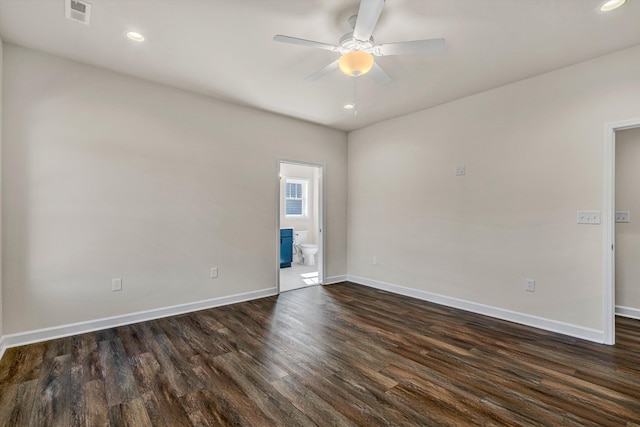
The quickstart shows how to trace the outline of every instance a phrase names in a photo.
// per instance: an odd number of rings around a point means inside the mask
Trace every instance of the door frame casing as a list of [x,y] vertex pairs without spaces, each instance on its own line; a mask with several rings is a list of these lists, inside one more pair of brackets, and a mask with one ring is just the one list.
[[604,182],[603,188],[604,198],[603,222],[604,228],[603,249],[604,261],[603,274],[603,338],[604,344],[615,345],[615,132],[640,127],[640,117],[621,121],[606,123],[604,127],[604,166],[603,170]]
[[284,163],[288,164],[318,168],[318,204],[317,208],[318,216],[318,247],[318,283],[324,286],[325,268],[325,231],[326,227],[325,220],[325,187],[324,183],[325,177],[325,165],[317,163],[309,162],[278,157],[276,171],[277,198],[276,217],[276,280],[277,292],[280,293],[280,228],[281,224],[280,219],[281,212],[280,208],[282,195],[281,192],[281,164]]

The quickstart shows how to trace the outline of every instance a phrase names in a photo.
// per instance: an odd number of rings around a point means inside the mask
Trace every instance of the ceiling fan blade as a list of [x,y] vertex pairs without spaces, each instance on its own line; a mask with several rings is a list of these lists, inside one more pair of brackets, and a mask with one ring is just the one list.
[[310,81],[315,81],[319,79],[330,72],[338,68],[338,60],[336,60],[325,67],[317,71],[304,79]]
[[281,35],[277,35],[272,38],[276,41],[304,46],[311,47],[333,51],[337,50],[337,46],[319,42],[303,39]]
[[374,47],[373,53],[377,56],[385,56],[411,54],[428,54],[441,52],[445,46],[445,39],[440,38],[438,39],[432,39],[411,41],[385,44]]
[[363,41],[368,41],[371,37],[383,9],[385,0],[361,0],[354,30],[353,35],[355,39]]
[[366,74],[371,77],[377,84],[384,85],[390,82],[392,80],[381,67],[374,62],[372,69]]

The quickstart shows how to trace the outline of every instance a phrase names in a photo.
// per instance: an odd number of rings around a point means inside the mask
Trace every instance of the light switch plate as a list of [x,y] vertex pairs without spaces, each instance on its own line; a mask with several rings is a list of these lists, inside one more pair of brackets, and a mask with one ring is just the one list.
[[618,223],[629,223],[630,221],[630,212],[628,211],[616,211],[615,216],[615,222]]
[[459,165],[457,166],[456,167],[456,176],[461,176],[465,175],[466,171],[465,165]]
[[535,280],[531,279],[525,279],[525,290],[529,292],[535,292]]
[[577,224],[600,224],[601,220],[599,211],[577,211]]

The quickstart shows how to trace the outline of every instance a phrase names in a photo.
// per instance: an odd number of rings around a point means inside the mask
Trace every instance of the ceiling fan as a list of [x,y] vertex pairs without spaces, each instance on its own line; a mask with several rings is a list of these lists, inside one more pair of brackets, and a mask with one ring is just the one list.
[[445,42],[444,38],[409,41],[375,45],[372,35],[384,6],[385,0],[361,0],[358,14],[350,17],[348,21],[354,31],[345,34],[341,37],[337,45],[333,45],[315,41],[280,35],[273,36],[275,41],[317,48],[337,52],[341,54],[339,59],[310,75],[305,80],[314,81],[319,79],[330,72],[338,68],[346,75],[356,77],[367,74],[373,78],[377,84],[386,84],[392,80],[381,67],[375,63],[374,56],[386,56],[410,54],[427,54],[441,52],[444,48]]

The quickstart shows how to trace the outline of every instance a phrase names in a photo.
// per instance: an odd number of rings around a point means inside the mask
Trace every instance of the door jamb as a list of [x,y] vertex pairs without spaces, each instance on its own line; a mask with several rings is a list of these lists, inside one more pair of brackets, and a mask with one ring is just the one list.
[[604,184],[603,188],[604,198],[603,222],[604,226],[604,246],[603,251],[604,257],[603,304],[603,338],[604,344],[615,345],[615,132],[640,127],[640,117],[616,122],[606,123],[604,127]]

